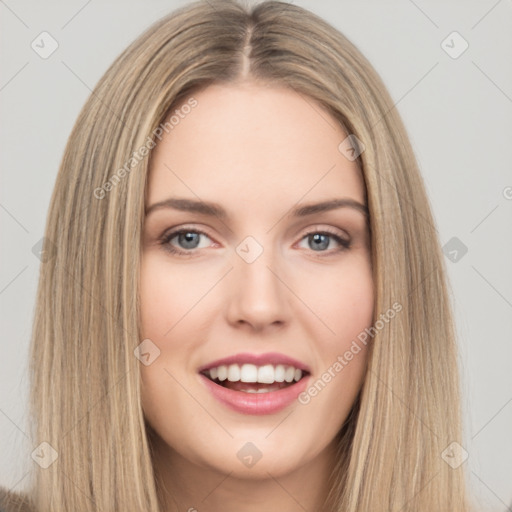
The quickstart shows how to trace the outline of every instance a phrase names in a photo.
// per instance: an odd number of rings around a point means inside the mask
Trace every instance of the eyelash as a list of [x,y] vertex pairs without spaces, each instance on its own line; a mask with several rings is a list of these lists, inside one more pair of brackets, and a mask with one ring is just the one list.
[[[159,242],[167,252],[184,257],[192,257],[198,249],[185,250],[181,250],[170,244],[170,241],[177,236],[181,234],[188,233],[200,234],[212,239],[206,232],[196,228],[191,229],[185,228],[181,228],[181,229],[173,231],[162,236]],[[344,239],[334,232],[327,229],[320,230],[313,230],[306,233],[301,237],[300,241],[312,235],[317,234],[329,236],[337,242],[341,247],[333,250],[321,251],[315,251],[311,250],[311,252],[317,253],[316,256],[321,257],[331,256],[340,252],[347,250],[351,247],[351,243]]]

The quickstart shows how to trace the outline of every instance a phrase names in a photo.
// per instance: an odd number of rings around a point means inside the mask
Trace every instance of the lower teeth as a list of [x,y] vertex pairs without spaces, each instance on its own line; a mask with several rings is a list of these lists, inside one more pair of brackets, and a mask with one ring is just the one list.
[[216,379],[217,380],[212,381],[228,389],[241,392],[250,393],[267,393],[277,391],[293,384],[295,383],[277,383],[271,384],[243,383],[240,382],[232,383],[226,380],[221,382]]
[[280,388],[261,388],[257,390],[255,389],[253,389],[239,390],[246,393],[266,393],[278,390]]

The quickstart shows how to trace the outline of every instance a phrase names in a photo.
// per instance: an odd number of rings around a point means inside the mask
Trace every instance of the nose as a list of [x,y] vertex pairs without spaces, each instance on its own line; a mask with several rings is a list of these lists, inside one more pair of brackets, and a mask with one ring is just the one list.
[[225,309],[227,320],[231,325],[239,328],[244,325],[258,331],[284,325],[289,322],[290,316],[290,292],[285,283],[285,276],[281,276],[277,263],[271,255],[269,250],[265,249],[255,261],[249,262],[236,255],[233,270],[228,277],[227,290],[228,303]]

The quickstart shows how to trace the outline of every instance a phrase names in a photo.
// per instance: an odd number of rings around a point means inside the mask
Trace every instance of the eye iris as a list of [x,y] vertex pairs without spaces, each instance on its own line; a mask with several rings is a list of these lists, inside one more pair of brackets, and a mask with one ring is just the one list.
[[311,235],[309,236],[309,240],[314,242],[314,245],[311,247],[315,250],[321,249],[325,249],[328,247],[329,243],[329,236],[324,234],[322,234],[316,233],[318,234]]
[[[178,242],[181,247],[185,249],[192,249],[196,248],[199,244],[201,234],[196,232],[182,232],[177,234]],[[308,236],[308,241],[311,248],[316,251],[320,250],[324,250],[328,248],[330,240],[331,235],[326,234],[322,233],[316,233]]]
[[183,248],[192,249],[196,248],[199,242],[200,233],[186,232],[178,234],[178,242]]

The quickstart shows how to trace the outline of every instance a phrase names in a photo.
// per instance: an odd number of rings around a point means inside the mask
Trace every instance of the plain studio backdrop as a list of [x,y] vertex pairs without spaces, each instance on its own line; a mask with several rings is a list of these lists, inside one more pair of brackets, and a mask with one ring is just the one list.
[[[504,512],[512,502],[512,148],[512,2],[508,0],[435,1],[419,0],[370,1],[294,0],[296,4],[312,10],[344,33],[367,57],[384,80],[408,130],[428,192],[446,257],[459,337],[465,420],[464,449],[467,453],[466,468],[472,492],[479,498],[483,510]],[[2,175],[0,203],[1,240],[0,293],[2,328],[0,368],[0,484],[22,491],[27,483],[26,470],[33,447],[26,434],[28,387],[28,349],[40,260],[37,255],[53,185],[66,142],[81,107],[100,77],[123,49],[150,24],[187,1],[165,0],[66,1],[0,0],[1,71],[0,86],[2,150],[0,154]]]

